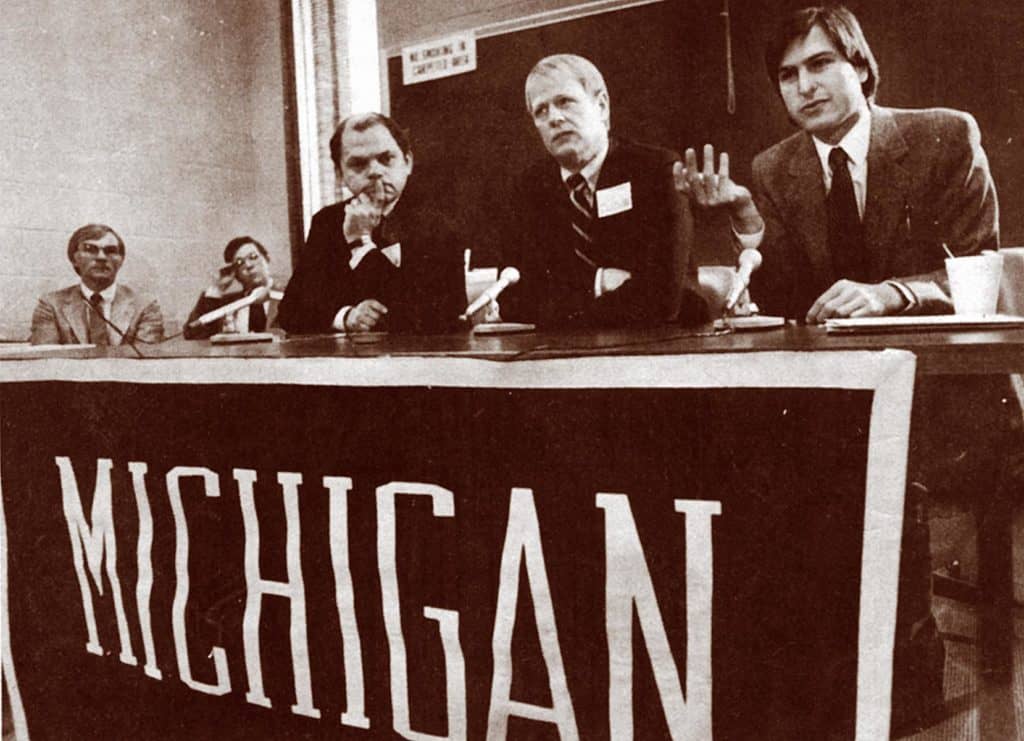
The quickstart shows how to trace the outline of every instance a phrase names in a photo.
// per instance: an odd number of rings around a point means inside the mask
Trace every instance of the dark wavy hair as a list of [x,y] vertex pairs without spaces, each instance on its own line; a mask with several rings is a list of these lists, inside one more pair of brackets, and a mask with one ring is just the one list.
[[250,243],[254,245],[265,259],[270,260],[268,252],[260,242],[249,236],[239,236],[229,241],[224,249],[223,254],[225,263],[229,263],[233,262],[236,252],[243,246]]
[[92,223],[83,226],[75,230],[70,237],[68,242],[67,251],[68,258],[74,266],[74,255],[83,241],[102,238],[107,234],[111,234],[116,238],[120,256],[124,257],[125,253],[125,245],[120,235],[112,228],[104,224]]
[[879,72],[878,65],[858,21],[852,12],[842,5],[808,7],[793,12],[779,23],[766,45],[764,57],[767,72],[778,92],[778,72],[783,55],[790,44],[808,34],[815,25],[819,26],[840,54],[855,67],[867,70],[867,79],[860,85],[866,99],[873,101],[879,85]]
[[347,127],[351,126],[354,131],[364,131],[376,125],[384,126],[395,140],[404,155],[408,157],[411,152],[411,144],[408,131],[391,118],[383,114],[373,112],[354,114],[347,117],[340,122],[330,140],[329,145],[331,158],[336,168],[340,171],[343,154],[342,143],[343,135]]

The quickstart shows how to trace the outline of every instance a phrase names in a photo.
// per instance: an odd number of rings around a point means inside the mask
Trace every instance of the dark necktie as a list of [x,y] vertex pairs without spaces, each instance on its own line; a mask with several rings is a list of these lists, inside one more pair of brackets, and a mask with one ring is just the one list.
[[834,147],[829,154],[829,164],[832,175],[831,187],[827,199],[828,223],[828,242],[836,278],[845,278],[857,281],[865,281],[869,279],[863,230],[852,181],[847,163],[849,158],[841,147]]
[[585,178],[580,173],[575,173],[565,181],[570,190],[570,201],[573,207],[571,212],[572,226],[575,232],[588,244],[593,241],[592,228],[593,230],[594,212],[590,197],[590,188]]
[[89,342],[95,345],[102,346],[106,346],[110,344],[106,323],[102,315],[104,299],[100,293],[93,293],[89,299],[90,306],[88,310],[88,328]]
[[248,328],[250,332],[263,332],[266,328],[267,319],[263,304],[263,302],[256,302],[250,306],[249,313]]
[[385,219],[382,215],[378,225],[371,231],[371,238],[375,245],[380,249],[389,246],[387,242],[387,236],[385,230]]

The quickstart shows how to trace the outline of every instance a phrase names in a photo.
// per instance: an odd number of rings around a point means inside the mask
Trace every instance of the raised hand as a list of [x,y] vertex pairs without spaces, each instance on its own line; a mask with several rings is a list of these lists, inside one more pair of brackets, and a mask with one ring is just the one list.
[[718,172],[714,171],[715,153],[712,145],[706,144],[703,149],[703,167],[699,165],[696,151],[692,147],[686,150],[683,163],[676,162],[673,171],[676,189],[703,208],[728,208],[736,230],[743,233],[754,233],[763,228],[763,222],[755,206],[749,189],[737,183],[730,178],[728,153],[722,152],[719,157]]
[[379,180],[375,180],[371,186],[364,190],[346,203],[345,210],[345,219],[343,228],[346,241],[350,243],[358,241],[362,236],[369,236],[373,229],[379,224],[386,201],[383,183]]

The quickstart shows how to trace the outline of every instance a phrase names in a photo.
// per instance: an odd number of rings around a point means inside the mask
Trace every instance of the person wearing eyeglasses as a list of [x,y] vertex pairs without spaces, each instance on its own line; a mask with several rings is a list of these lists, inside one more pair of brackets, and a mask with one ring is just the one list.
[[[204,339],[220,333],[262,332],[275,325],[278,303],[282,293],[274,290],[274,282],[270,272],[270,255],[261,243],[249,236],[241,236],[230,240],[223,251],[224,263],[219,269],[215,281],[204,290],[186,321],[184,335],[186,339]],[[219,320],[203,325],[191,326],[192,322],[205,314],[242,298],[261,286],[265,286],[270,289],[270,297],[265,301],[247,306]]]
[[91,344],[99,346],[113,346],[136,342],[152,343],[161,341],[164,336],[162,313],[156,300],[116,280],[125,259],[125,246],[123,240],[111,227],[101,224],[87,224],[72,233],[67,247],[68,258],[80,279],[78,283],[40,297],[32,316],[30,343],[35,344]]

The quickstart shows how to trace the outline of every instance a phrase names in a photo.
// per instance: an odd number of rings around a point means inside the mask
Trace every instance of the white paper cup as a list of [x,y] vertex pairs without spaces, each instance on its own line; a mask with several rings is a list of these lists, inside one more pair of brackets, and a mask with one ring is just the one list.
[[467,301],[471,303],[487,288],[498,280],[498,269],[496,268],[479,268],[466,271],[465,274]]
[[985,315],[996,315],[1003,261],[1002,256],[993,252],[979,255],[951,258],[946,258],[945,263],[956,314]]

